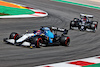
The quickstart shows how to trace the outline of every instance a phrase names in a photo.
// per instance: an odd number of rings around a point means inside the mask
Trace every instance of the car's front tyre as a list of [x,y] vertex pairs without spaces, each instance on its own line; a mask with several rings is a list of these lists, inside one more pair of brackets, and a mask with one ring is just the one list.
[[14,39],[15,40],[19,39],[19,34],[15,32],[12,32],[9,37],[9,39]]
[[[41,48],[39,47],[43,45],[41,45],[42,40],[43,39],[38,36],[34,36],[36,37],[31,37],[30,43],[33,44],[35,44],[36,48]],[[31,45],[30,44],[30,46],[31,46]]]

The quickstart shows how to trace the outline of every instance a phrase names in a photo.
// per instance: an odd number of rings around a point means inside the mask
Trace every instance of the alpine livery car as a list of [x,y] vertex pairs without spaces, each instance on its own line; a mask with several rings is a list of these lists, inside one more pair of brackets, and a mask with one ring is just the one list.
[[80,15],[80,19],[78,18],[74,18],[70,23],[70,29],[79,29],[81,31],[86,31],[84,30],[95,32],[97,30],[98,22],[97,21],[93,21],[93,15],[81,14]]
[[[21,35],[17,34],[19,33],[13,32],[11,33],[9,37],[10,38],[4,38],[3,41],[9,44],[17,45],[20,46],[18,45],[25,46],[29,46],[31,48],[35,47],[38,48],[42,46],[47,46],[56,44],[65,46],[69,46],[70,42],[70,38],[67,36],[66,35],[68,32],[69,31],[63,28],[51,27],[43,27],[43,26],[39,29],[41,30],[35,30],[31,33],[26,32],[25,34]],[[56,33],[59,32],[58,31],[63,33],[59,35]]]

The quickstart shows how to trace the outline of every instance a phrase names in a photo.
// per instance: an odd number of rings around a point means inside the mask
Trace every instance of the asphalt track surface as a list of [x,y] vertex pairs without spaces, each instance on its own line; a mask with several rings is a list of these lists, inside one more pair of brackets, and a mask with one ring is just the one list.
[[75,17],[79,17],[79,14],[82,13],[93,14],[96,21],[97,19],[99,23],[100,21],[100,12],[99,10],[82,7],[68,4],[61,3],[55,2],[48,0],[8,0],[6,1],[13,2],[14,2],[25,5],[30,7],[37,8],[47,11],[49,14],[49,16],[42,18],[35,18],[17,19],[0,19],[0,54],[0,67],[34,67],[40,65],[53,63],[66,61],[71,60],[79,59],[93,56],[97,56],[100,55],[100,25],[98,25],[98,28],[96,33],[88,32],[81,32],[77,30],[69,30],[68,36],[70,37],[71,41],[70,45],[69,47],[59,46],[52,46],[48,47],[36,48],[30,49],[26,47],[17,46],[6,44],[3,41],[2,43],[3,38],[8,37],[10,33],[14,31],[19,33],[20,34],[24,33],[26,31],[24,30],[29,30],[31,33],[33,29],[39,29],[40,27],[45,25],[46,26],[51,25],[59,27],[63,27],[67,29],[69,29],[69,24],[71,20]]

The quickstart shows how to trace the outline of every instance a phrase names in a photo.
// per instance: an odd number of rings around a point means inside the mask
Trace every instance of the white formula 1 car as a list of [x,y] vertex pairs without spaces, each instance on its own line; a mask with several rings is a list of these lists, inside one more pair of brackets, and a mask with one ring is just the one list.
[[84,30],[91,31],[95,32],[97,30],[98,22],[97,21],[93,21],[93,15],[81,14],[80,15],[80,19],[76,18],[73,19],[70,23],[70,29],[79,29],[81,31],[86,31]]
[[31,49],[34,45],[35,46],[32,41],[32,37],[36,36],[36,34],[32,33],[28,33],[24,34],[21,36],[17,33],[16,32],[12,32],[9,37],[10,38],[4,38],[4,40],[3,41],[7,43],[19,46],[21,45],[24,46],[30,46]]

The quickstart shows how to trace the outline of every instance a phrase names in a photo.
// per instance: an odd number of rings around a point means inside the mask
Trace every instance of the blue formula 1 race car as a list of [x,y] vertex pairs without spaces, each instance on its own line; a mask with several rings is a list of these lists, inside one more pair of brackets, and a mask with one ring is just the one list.
[[[41,30],[35,30],[31,33],[26,33],[22,35],[22,36],[15,32],[12,32],[9,37],[10,38],[4,38],[3,41],[10,44],[16,45],[29,46],[31,48],[33,48],[33,46],[37,48],[41,47],[42,46],[46,46],[58,44],[57,45],[69,46],[70,40],[71,39],[67,36],[66,35],[68,32],[68,30],[62,28],[52,27],[43,27],[43,26],[39,29]],[[62,32],[62,34],[60,35],[57,34],[58,30],[60,32]]]

